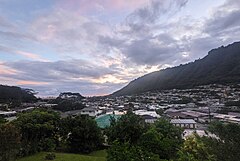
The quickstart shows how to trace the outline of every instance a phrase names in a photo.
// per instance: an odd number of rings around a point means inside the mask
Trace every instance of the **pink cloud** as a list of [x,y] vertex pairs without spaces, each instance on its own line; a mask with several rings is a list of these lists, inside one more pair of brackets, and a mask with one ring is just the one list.
[[112,11],[117,12],[125,10],[132,10],[137,8],[147,3],[150,0],[100,0],[102,1],[96,0],[61,0],[58,5],[62,8],[67,9],[80,11],[78,12],[82,13],[86,13],[94,11],[96,11],[96,9],[101,9],[112,12]]
[[50,83],[46,82],[42,82],[32,81],[20,81],[16,82],[17,84],[18,85],[47,85]]
[[11,69],[11,68],[4,65],[5,64],[0,63],[0,75],[10,75],[18,73],[17,72],[15,69]]
[[42,58],[38,55],[33,53],[23,51],[17,50],[13,52],[15,52],[15,53],[23,56],[34,60],[43,61],[47,61],[47,60]]

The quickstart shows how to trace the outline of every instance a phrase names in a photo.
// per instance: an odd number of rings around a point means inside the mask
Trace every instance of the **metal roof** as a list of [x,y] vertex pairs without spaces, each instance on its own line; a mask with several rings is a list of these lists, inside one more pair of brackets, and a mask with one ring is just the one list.
[[196,124],[196,122],[192,119],[172,119],[170,122],[174,124]]
[[98,126],[101,128],[105,128],[109,126],[110,126],[111,117],[115,118],[117,121],[121,116],[122,115],[107,114],[105,115],[103,115],[94,119],[96,120]]

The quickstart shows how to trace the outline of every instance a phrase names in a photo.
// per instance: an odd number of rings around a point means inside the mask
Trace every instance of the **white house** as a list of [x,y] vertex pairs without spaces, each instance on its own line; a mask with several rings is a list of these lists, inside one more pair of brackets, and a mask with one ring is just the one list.
[[191,119],[172,119],[170,122],[175,126],[182,127],[186,129],[195,129],[197,127],[196,124],[195,120]]
[[82,109],[80,113],[83,115],[87,115],[95,117],[96,116],[100,114],[101,114],[102,110],[100,110],[96,108],[87,107],[87,108]]

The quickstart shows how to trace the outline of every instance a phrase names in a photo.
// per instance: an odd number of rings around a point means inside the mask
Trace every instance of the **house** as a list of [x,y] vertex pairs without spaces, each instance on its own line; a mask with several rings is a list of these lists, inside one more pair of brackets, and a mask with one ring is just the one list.
[[153,111],[141,110],[137,110],[132,112],[135,113],[135,114],[140,116],[147,115],[157,118],[158,118],[162,117],[155,112],[157,111]]
[[98,126],[101,128],[105,128],[110,126],[111,122],[111,118],[112,119],[118,120],[121,116],[122,115],[107,114],[103,115],[102,115],[95,118],[96,121]]
[[209,121],[209,114],[208,113],[204,113],[196,111],[192,111],[188,110],[190,111],[184,111],[181,113],[185,115],[185,118],[192,119],[193,119],[198,122],[204,122]]
[[0,116],[6,118],[4,117],[9,117],[16,116],[17,112],[15,111],[0,111]]
[[203,130],[189,129],[185,129],[183,133],[183,139],[187,139],[186,138],[193,135],[194,134],[196,134],[200,136],[200,137],[207,136],[205,137],[210,137],[214,138],[219,139],[216,135],[209,132],[210,131]]
[[158,118],[156,117],[154,117],[150,115],[142,115],[141,117],[144,119],[146,123],[155,123],[153,122],[157,121]]
[[192,119],[172,119],[170,122],[175,126],[181,127],[187,129],[194,129],[198,126],[196,126],[196,122]]
[[88,115],[94,117],[100,114],[102,111],[97,109],[98,108],[87,107],[83,109],[82,109],[80,113],[82,114],[80,115]]
[[240,124],[240,117],[235,115],[229,115],[223,114],[213,113],[214,117],[213,118],[215,119],[223,122],[234,123]]

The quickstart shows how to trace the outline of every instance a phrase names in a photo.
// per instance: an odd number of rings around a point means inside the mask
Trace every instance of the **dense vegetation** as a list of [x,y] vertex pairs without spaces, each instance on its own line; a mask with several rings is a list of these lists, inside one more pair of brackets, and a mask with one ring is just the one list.
[[62,111],[62,112],[74,110],[80,110],[84,108],[86,106],[81,103],[83,102],[81,102],[84,97],[80,94],[79,93],[63,92],[65,93],[60,93],[60,95],[55,99],[50,102],[51,103],[57,104],[58,105],[54,107],[55,110]]
[[99,149],[102,147],[102,141],[103,141],[100,129],[94,120],[88,116],[69,117],[62,119],[59,114],[53,111],[45,110],[40,110],[38,109],[31,112],[24,113],[19,115],[17,119],[11,122],[7,122],[1,121],[0,128],[0,153],[6,155],[1,155],[0,161],[6,161],[13,160],[12,158],[27,156],[38,152],[45,151],[56,151],[80,153],[89,153]]
[[166,159],[167,160],[176,158],[177,154],[177,151],[180,147],[183,141],[181,135],[183,130],[174,126],[169,122],[163,119],[158,120],[158,121],[151,125],[148,125],[138,116],[129,111],[126,115],[122,116],[117,122],[112,122],[111,126],[107,130],[107,134],[109,138],[109,143],[113,144],[109,149],[107,159],[109,161],[123,161],[121,160],[129,161],[133,161],[131,160],[138,161],[144,160],[151,161],[158,161],[162,159]]
[[112,94],[114,95],[112,96],[127,95],[141,93],[148,91],[160,90],[164,89],[183,88],[190,88],[199,85],[211,84],[216,83],[222,84],[227,83],[239,83],[240,77],[240,41],[232,44],[225,47],[221,47],[210,51],[207,56],[202,59],[197,60],[194,62],[187,64],[154,72],[141,77],[131,82],[125,87],[118,91]]
[[36,101],[37,98],[33,95],[36,94],[33,90],[29,89],[23,89],[19,87],[14,86],[10,86],[0,85],[0,103],[9,103],[9,104],[25,102],[32,102]]
[[216,158],[216,160],[227,161],[238,161],[240,157],[240,125],[236,124],[223,124],[219,122],[214,122],[209,128],[210,132],[214,133],[217,137],[215,139],[214,137],[210,138],[206,137],[202,138],[206,145],[209,149],[209,152],[215,156]]
[[55,104],[56,102],[57,106],[54,106],[53,109],[56,110],[64,112],[69,111],[76,110],[80,110],[84,108],[85,107],[86,107],[85,105],[80,102],[76,102],[69,100],[62,99],[58,99],[58,100],[54,102]]
[[[214,122],[210,125],[209,130],[213,135],[201,137],[196,134],[189,136],[186,140],[182,140],[181,136],[182,132],[182,129],[175,127],[167,121],[163,119],[161,119],[151,125],[147,125],[139,124],[139,118],[130,112],[116,122],[114,122],[107,130],[108,136],[110,136],[110,142],[112,146],[108,150],[107,161],[123,161],[121,160],[129,161],[158,161],[162,160],[187,161],[237,161],[240,157],[240,125],[236,124],[225,124],[218,122]],[[137,137],[133,136],[132,128]]]
[[[105,151],[97,151],[97,154],[93,153],[86,155],[77,154],[65,153],[55,153],[56,157],[54,160],[55,161],[106,161]],[[41,161],[46,160],[45,157],[49,154],[46,152],[42,152],[34,155],[29,156],[22,158],[16,161]],[[103,154],[98,154],[99,152]]]
[[[213,135],[206,137],[201,137],[196,134],[189,137],[185,140],[182,139],[182,129],[174,126],[167,120],[161,119],[152,124],[145,123],[141,118],[130,111],[117,120],[112,119],[111,124],[107,129],[101,131],[94,119],[88,116],[81,116],[61,118],[58,113],[52,111],[39,109],[19,115],[15,121],[7,122],[3,119],[0,123],[0,161],[10,161],[15,159],[45,151],[57,153],[44,153],[46,158],[55,158],[59,161],[60,152],[69,152],[81,154],[87,154],[104,148],[103,143],[108,144],[107,155],[106,157],[107,161],[162,161],[166,160],[179,161],[237,161],[240,157],[240,125],[236,124],[224,124],[219,122],[215,122],[210,125],[209,130]],[[105,160],[105,158],[94,158],[96,159]],[[79,157],[86,158],[80,155],[73,158]],[[42,152],[40,157],[43,159]],[[70,158],[70,155],[65,156]]]

